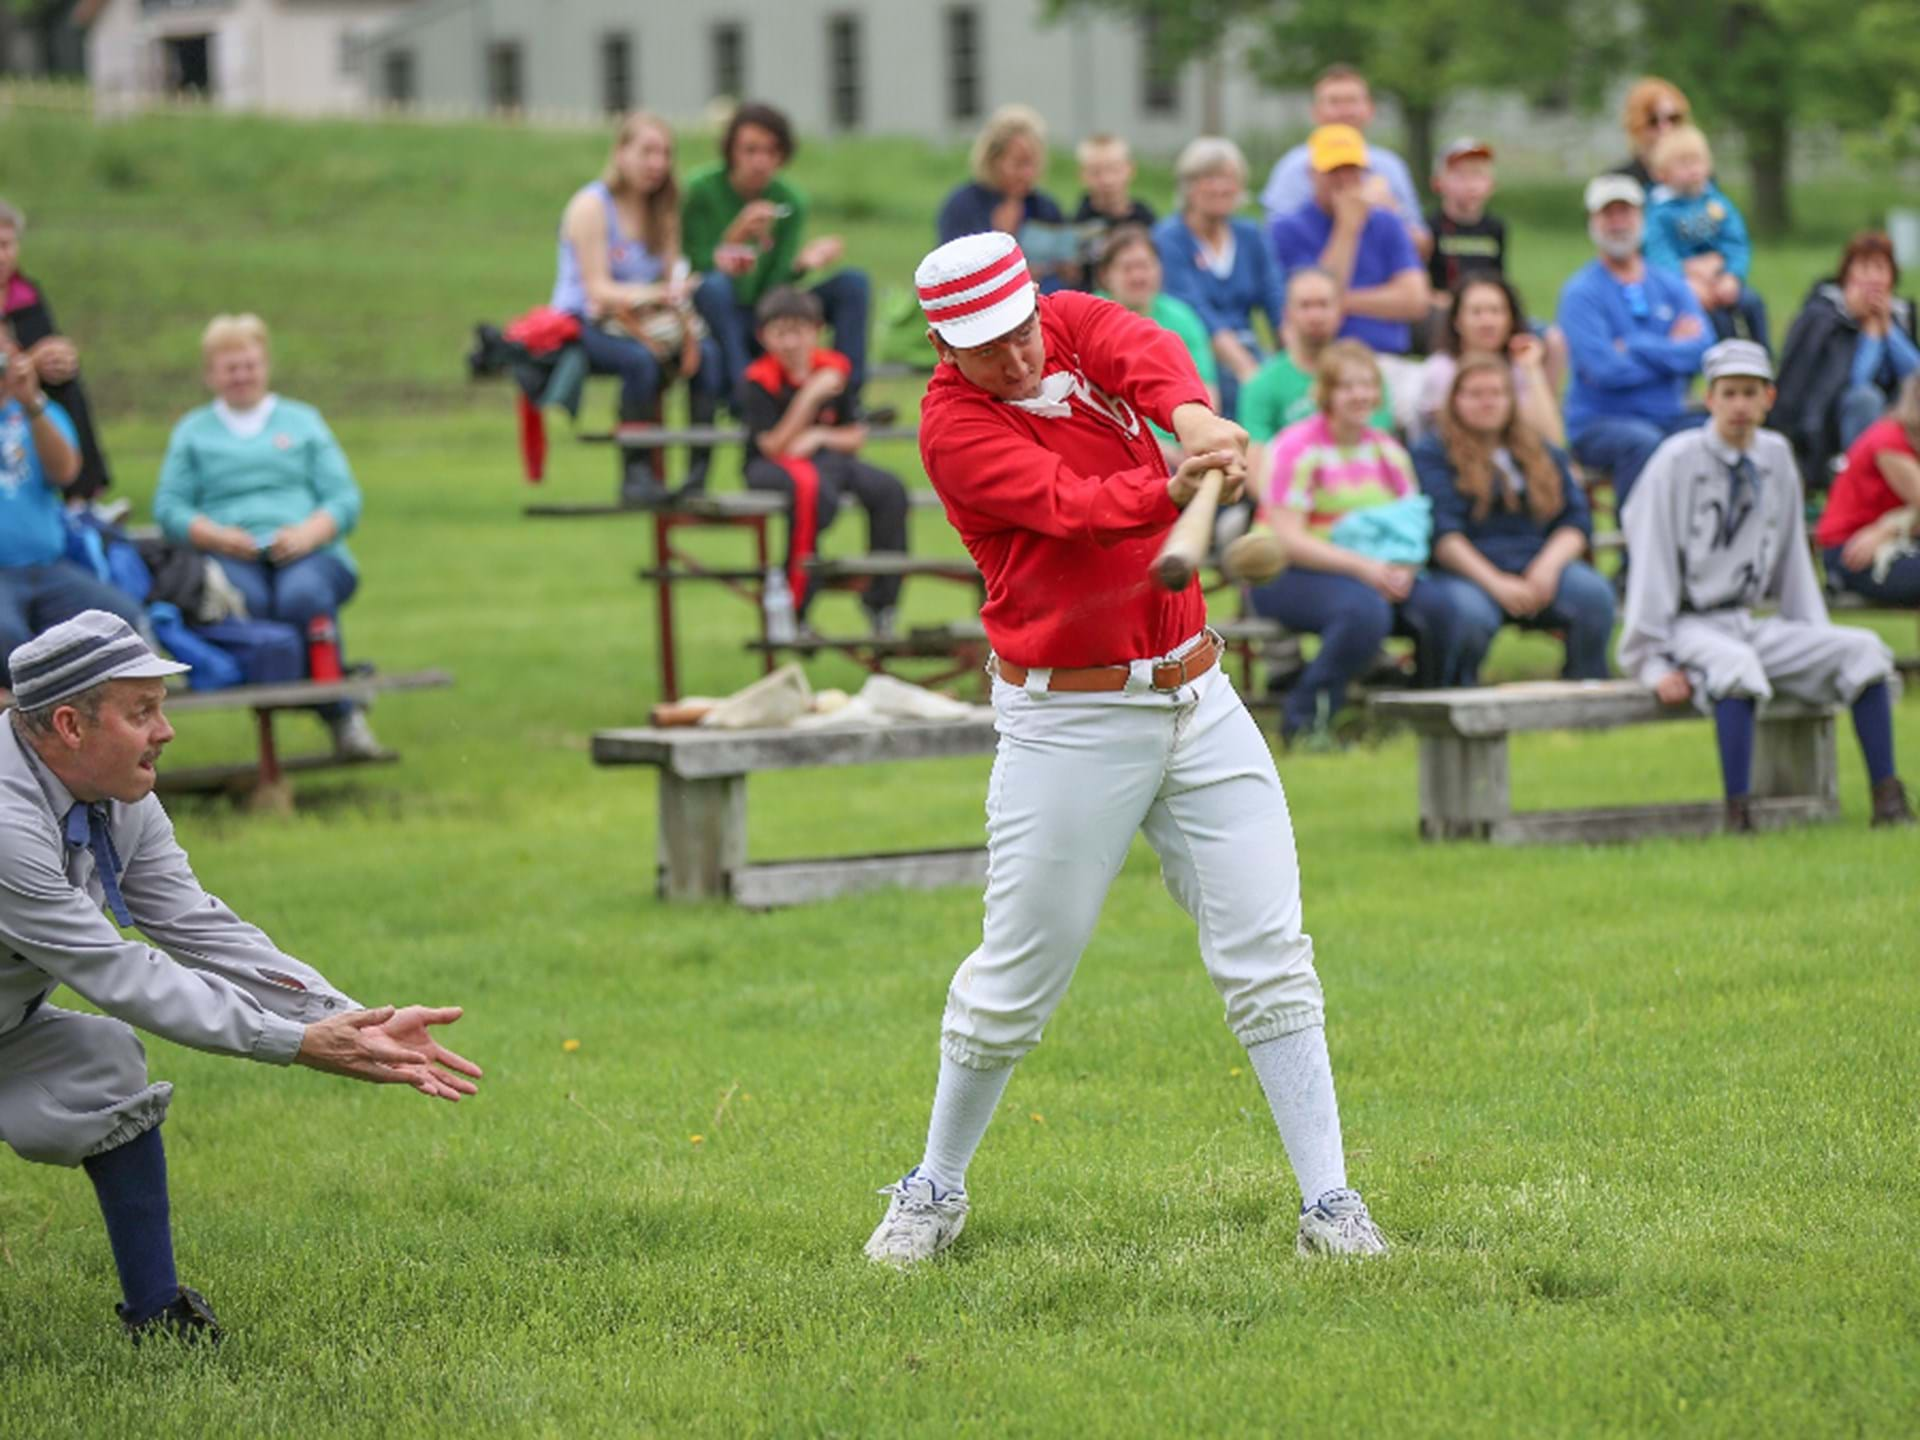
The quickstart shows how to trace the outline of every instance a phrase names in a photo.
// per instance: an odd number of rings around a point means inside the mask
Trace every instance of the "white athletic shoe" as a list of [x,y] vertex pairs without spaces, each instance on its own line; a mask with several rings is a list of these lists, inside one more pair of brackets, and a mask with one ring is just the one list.
[[367,760],[379,758],[383,752],[368,722],[364,708],[355,706],[327,722],[333,738],[335,757],[350,760]]
[[1364,1202],[1356,1191],[1342,1188],[1327,1191],[1301,1212],[1297,1237],[1297,1252],[1304,1256],[1322,1255],[1363,1256],[1386,1254],[1390,1248],[1371,1218]]
[[876,1192],[891,1197],[887,1212],[865,1246],[864,1254],[872,1261],[904,1268],[931,1258],[952,1244],[964,1227],[970,1203],[963,1189],[939,1195],[931,1181],[921,1176],[917,1166],[896,1183]]

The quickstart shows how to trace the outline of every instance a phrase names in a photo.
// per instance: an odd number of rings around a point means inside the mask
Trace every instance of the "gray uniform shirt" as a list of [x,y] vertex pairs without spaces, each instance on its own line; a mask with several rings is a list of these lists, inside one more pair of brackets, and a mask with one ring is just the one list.
[[1754,466],[1754,485],[1737,499],[1731,472],[1740,455],[1715,435],[1711,424],[1667,438],[1649,460],[1621,513],[1622,526],[1631,562],[1618,656],[1622,671],[1650,688],[1664,675],[1678,668],[1668,645],[1675,625],[1683,615],[1743,613],[1761,605],[1775,605],[1782,619],[1826,625],[1829,616],[1809,554],[1800,479],[1790,443],[1776,431],[1759,430],[1746,456]]
[[18,734],[10,713],[0,712],[0,1036],[12,1030],[60,982],[109,1014],[139,1029],[193,1048],[285,1065],[297,1054],[305,1025],[358,1007],[315,970],[279,950],[268,937],[199,886],[159,799],[151,795],[132,805],[108,801],[110,837],[122,861],[121,890],[134,924],[161,949],[124,937],[103,912],[104,893],[90,849],[67,846],[63,823],[75,799]]

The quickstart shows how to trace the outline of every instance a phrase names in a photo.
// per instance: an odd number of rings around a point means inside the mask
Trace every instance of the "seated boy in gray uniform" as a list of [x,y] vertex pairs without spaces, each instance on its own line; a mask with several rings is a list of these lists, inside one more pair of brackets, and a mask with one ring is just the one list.
[[[374,1083],[401,1083],[449,1101],[474,1092],[479,1068],[435,1043],[428,1028],[458,1019],[459,1008],[362,1008],[201,888],[154,791],[156,759],[174,734],[163,714],[164,678],[188,667],[156,657],[123,618],[91,609],[16,648],[9,659],[15,707],[0,716],[0,1139],[26,1160],[85,1168],[97,1192],[124,1297],[118,1310],[128,1334],[218,1340],[220,1328],[204,1298],[176,1281],[162,1127],[173,1086],[150,1080],[135,1026],[192,1048],[282,1065],[293,1063]],[[71,1011],[46,1003],[63,983],[106,1014]],[[115,929],[138,926],[158,949]]]
[[[1704,357],[1710,425],[1670,437],[1656,450],[1622,511],[1622,526],[1632,560],[1618,654],[1621,669],[1673,705],[1692,699],[1716,724],[1730,831],[1752,830],[1749,798],[1756,705],[1777,693],[1812,703],[1849,705],[1871,781],[1873,825],[1914,824],[1904,787],[1895,772],[1889,682],[1894,668],[1889,646],[1869,630],[1831,624],[1810,557],[1800,481],[1791,445],[1777,432],[1760,428],[1774,400],[1771,360],[1755,342],[1729,339],[1712,347]],[[1752,612],[1761,605],[1777,606],[1777,614],[1761,618]]]

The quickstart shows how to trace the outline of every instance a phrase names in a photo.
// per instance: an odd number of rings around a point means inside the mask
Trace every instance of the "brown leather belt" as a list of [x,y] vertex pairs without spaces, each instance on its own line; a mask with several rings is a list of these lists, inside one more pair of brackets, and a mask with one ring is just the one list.
[[[1151,688],[1158,692],[1171,692],[1204,674],[1218,662],[1224,648],[1223,640],[1210,627],[1195,647],[1180,659],[1165,661],[1154,666],[1151,673]],[[1126,689],[1130,676],[1130,667],[1119,665],[1071,669],[1052,669],[1046,689],[1055,692],[1093,693],[1118,692]],[[992,664],[993,673],[1011,686],[1024,686],[1029,674],[1029,669],[994,657]]]

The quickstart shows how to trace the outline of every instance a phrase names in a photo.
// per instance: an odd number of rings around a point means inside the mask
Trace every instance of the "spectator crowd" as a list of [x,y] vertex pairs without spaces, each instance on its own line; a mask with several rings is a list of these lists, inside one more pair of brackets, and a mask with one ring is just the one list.
[[[1920,341],[1886,234],[1858,234],[1794,314],[1776,360],[1745,218],[1715,180],[1713,151],[1678,87],[1650,77],[1631,88],[1623,114],[1631,155],[1583,189],[1591,258],[1564,282],[1551,314],[1531,311],[1511,280],[1509,231],[1496,210],[1496,149],[1468,136],[1443,147],[1424,206],[1407,163],[1369,135],[1375,108],[1365,75],[1339,64],[1316,79],[1309,136],[1274,162],[1249,216],[1250,166],[1232,139],[1199,136],[1177,156],[1173,204],[1163,216],[1139,195],[1125,139],[1096,134],[1076,149],[1083,191],[1072,210],[1045,189],[1048,135],[1037,111],[1009,104],[986,120],[929,238],[998,231],[1016,236],[1042,292],[1093,289],[1179,336],[1218,407],[1251,436],[1256,517],[1282,540],[1289,568],[1248,596],[1254,610],[1319,643],[1285,692],[1279,733],[1287,744],[1331,744],[1337,718],[1394,634],[1412,640],[1409,684],[1475,685],[1494,635],[1507,624],[1561,636],[1568,679],[1606,678],[1617,612],[1625,611],[1618,663],[1671,701],[1692,697],[1717,718],[1728,797],[1741,792],[1741,709],[1777,689],[1854,704],[1880,811],[1905,813],[1876,708],[1886,706],[1886,655],[1827,623],[1823,592],[1920,607]],[[881,413],[865,405],[872,287],[839,236],[811,233],[809,199],[787,174],[798,141],[780,110],[746,102],[723,127],[715,160],[679,181],[672,128],[643,111],[622,119],[603,170],[565,203],[550,301],[507,333],[525,353],[579,358],[540,369],[540,401],[575,404],[586,374],[616,377],[622,428],[659,425],[664,391],[684,382],[696,427],[729,413],[746,433],[745,483],[788,503],[789,555],[776,576],[801,627],[808,613],[806,558],[845,502],[865,510],[872,551],[906,549],[906,488],[861,453]],[[224,641],[247,679],[340,673],[339,617],[360,579],[345,542],[362,508],[347,460],[317,411],[270,390],[267,327],[253,315],[215,317],[201,347],[211,402],[179,421],[163,461],[152,540],[129,543],[100,497],[112,478],[89,415],[77,351],[20,265],[27,220],[0,201],[0,652],[87,608],[110,609],[182,652]],[[653,506],[707,487],[712,446],[696,442],[676,493],[647,446],[626,449],[622,502]],[[1594,487],[1609,489],[1627,551],[1611,583],[1595,566]],[[322,713],[343,752],[377,752],[365,715],[336,706]],[[872,630],[893,632],[899,580],[866,592]],[[1730,620],[1774,604],[1781,619]]]

